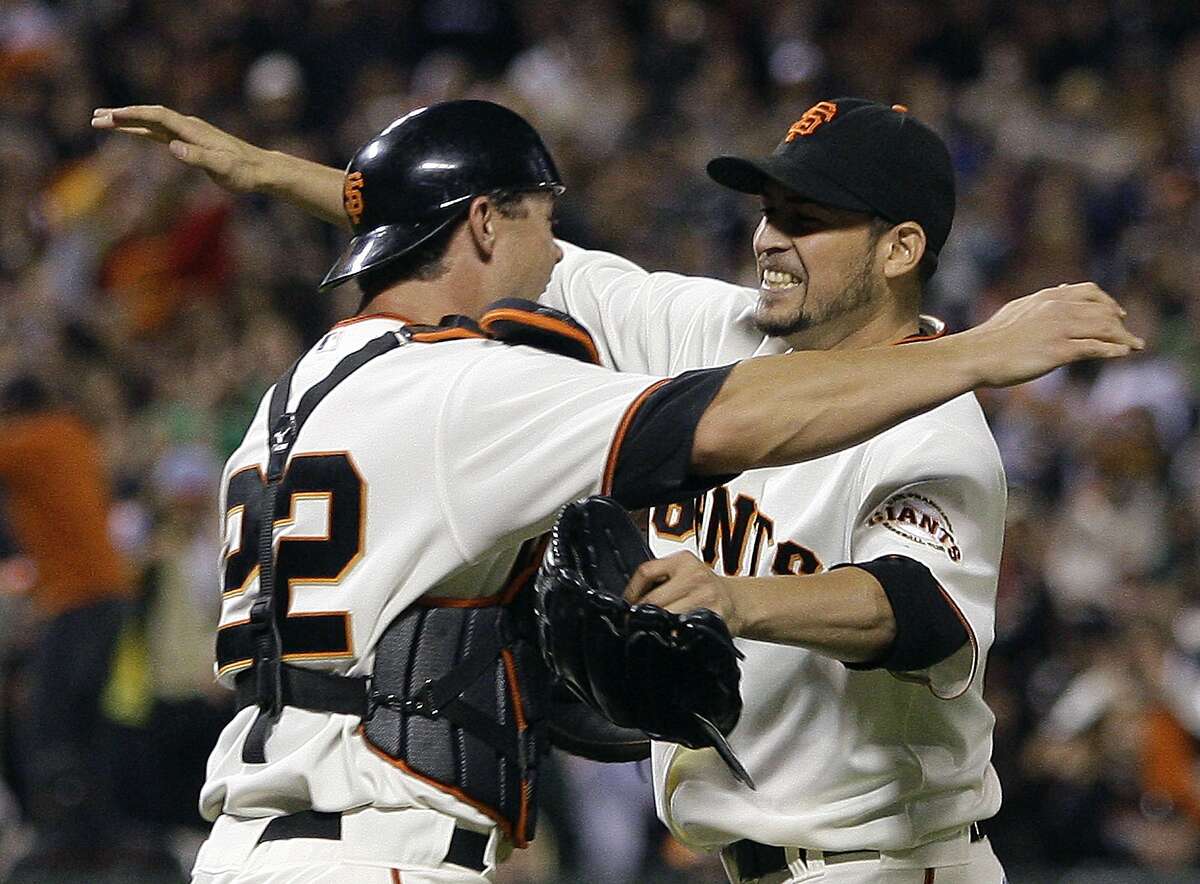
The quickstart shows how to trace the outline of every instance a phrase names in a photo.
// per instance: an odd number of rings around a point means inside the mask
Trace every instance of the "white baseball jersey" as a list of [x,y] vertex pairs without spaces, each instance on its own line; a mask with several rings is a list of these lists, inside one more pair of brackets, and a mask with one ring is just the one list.
[[[990,762],[993,715],[982,699],[983,668],[994,630],[994,606],[1007,491],[999,456],[976,399],[967,394],[855,447],[800,465],[751,471],[689,503],[656,509],[651,519],[651,543],[658,556],[689,549],[723,575],[811,574],[839,564],[899,553],[926,564],[967,626],[970,642],[948,659],[922,672],[852,671],[827,656],[792,646],[741,639],[744,712],[729,741],[759,786],[754,792],[736,781],[714,752],[657,742],[652,753],[658,813],[678,838],[697,847],[716,847],[739,839],[828,850],[909,850],[997,812],[1000,788]],[[786,342],[763,338],[750,321],[757,292],[720,282],[645,271],[617,256],[569,247],[542,301],[572,314],[591,331],[606,362],[623,370],[672,373],[785,350]]]
[[[301,428],[287,467],[293,489],[285,518],[275,520],[276,584],[288,586],[287,620],[281,630],[283,660],[354,676],[371,672],[375,645],[388,624],[419,596],[474,597],[494,595],[504,587],[524,541],[546,531],[561,504],[600,491],[604,478],[621,469],[624,434],[647,389],[661,380],[607,369],[451,329],[424,335],[367,363],[331,391]],[[483,826],[491,821],[456,798],[410,776],[365,744],[357,717],[285,707],[265,746],[266,764],[243,763],[241,748],[257,712],[254,705],[241,710],[223,732],[209,760],[200,809],[210,821],[222,812],[247,817],[287,814],[298,810],[337,811],[358,807],[428,807]],[[246,489],[262,483],[268,455],[267,393],[242,443],[225,466],[220,508],[224,529],[221,565],[224,581],[218,647],[218,677],[227,685],[251,663],[242,635],[258,590],[257,534],[246,517]],[[293,378],[289,409],[345,356],[405,322],[397,316],[367,316],[339,324],[303,357]]]

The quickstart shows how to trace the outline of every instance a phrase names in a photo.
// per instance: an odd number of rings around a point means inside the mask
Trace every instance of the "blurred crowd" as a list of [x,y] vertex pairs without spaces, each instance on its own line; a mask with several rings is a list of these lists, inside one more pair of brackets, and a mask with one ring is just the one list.
[[[0,0],[0,440],[32,410],[82,420],[105,485],[106,531],[126,576],[71,606],[118,598],[126,616],[104,653],[112,660],[94,740],[110,754],[122,815],[171,832],[203,831],[194,806],[205,755],[231,704],[212,684],[210,656],[218,602],[216,481],[263,391],[329,324],[353,310],[356,292],[321,298],[314,291],[344,235],[264,196],[230,196],[159,148],[89,128],[92,108],[154,102],[208,119],[252,142],[341,166],[364,139],[409,108],[452,97],[487,97],[525,113],[544,134],[569,186],[558,221],[562,238],[622,253],[643,265],[755,284],[750,239],[759,206],[706,180],[703,164],[718,152],[767,152],[812,102],[844,94],[902,103],[946,137],[957,169],[960,208],[925,308],[962,329],[1009,299],[1059,282],[1094,279],[1121,299],[1148,351],[1104,366],[1081,364],[1015,390],[982,395],[1009,474],[1009,523],[986,692],[996,714],[995,757],[1006,801],[990,832],[1012,880],[1036,880],[1032,868],[1144,867],[1176,881],[1200,868],[1200,58],[1200,5],[1186,0],[571,0]],[[655,823],[646,770],[561,760],[542,840],[503,873],[512,881],[722,880],[715,864],[668,841]],[[0,735],[9,790],[0,791],[1,856],[19,850],[18,821],[37,806],[19,736],[31,713],[38,638],[64,609],[45,602],[43,553],[22,546],[16,512],[27,489],[0,463]],[[71,496],[75,467],[58,470],[58,504]]]

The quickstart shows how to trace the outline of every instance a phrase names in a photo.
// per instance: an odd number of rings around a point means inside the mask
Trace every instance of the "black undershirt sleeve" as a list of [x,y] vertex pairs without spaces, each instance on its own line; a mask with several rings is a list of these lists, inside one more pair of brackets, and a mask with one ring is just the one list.
[[896,636],[891,646],[884,655],[874,660],[860,663],[843,663],[847,668],[856,670],[883,669],[898,672],[914,671],[928,668],[948,658],[971,639],[963,618],[930,570],[922,563],[906,556],[888,555],[870,561],[839,564],[833,568],[856,567],[867,571],[880,583],[892,608],[896,625]]
[[639,404],[623,436],[614,442],[616,461],[606,491],[628,509],[637,509],[688,499],[731,480],[737,475],[698,475],[691,470],[692,448],[696,427],[701,417],[735,366],[728,366],[687,372],[671,379],[657,388]]

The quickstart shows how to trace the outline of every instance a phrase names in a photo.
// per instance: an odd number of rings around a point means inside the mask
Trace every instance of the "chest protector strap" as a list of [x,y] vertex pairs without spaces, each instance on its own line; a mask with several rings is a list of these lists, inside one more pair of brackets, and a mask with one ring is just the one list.
[[285,687],[295,692],[294,682],[302,678],[307,685],[324,678],[326,693],[336,693],[337,676],[330,674],[294,675],[285,681],[284,671],[296,669],[283,663],[280,626],[287,613],[287,587],[277,587],[274,578],[274,514],[277,494],[283,479],[288,458],[308,417],[330,391],[366,363],[406,342],[404,332],[386,332],[342,359],[328,376],[305,392],[294,411],[287,411],[292,381],[299,359],[276,384],[268,408],[269,455],[258,547],[259,589],[250,611],[249,623],[253,649],[253,664],[247,675],[252,676],[254,702],[260,709],[243,744],[242,759],[244,763],[265,763],[265,742],[287,699]]

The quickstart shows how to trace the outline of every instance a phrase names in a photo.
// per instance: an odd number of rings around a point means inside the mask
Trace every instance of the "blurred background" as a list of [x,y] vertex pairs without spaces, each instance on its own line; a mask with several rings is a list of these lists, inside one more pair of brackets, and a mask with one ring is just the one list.
[[[614,250],[650,267],[755,283],[749,242],[758,204],[709,183],[702,167],[717,152],[767,152],[812,102],[845,94],[904,104],[948,140],[959,177],[959,213],[927,306],[961,330],[1009,299],[1063,281],[1093,279],[1121,298],[1148,352],[1111,365],[1080,364],[1023,387],[982,396],[1009,473],[1010,501],[996,640],[986,670],[1005,805],[989,832],[1013,882],[1200,881],[1200,66],[1200,6],[1192,0],[729,0],[427,0],[0,0],[0,783],[0,879],[40,836],[30,820],[91,830],[96,862],[114,867],[111,880],[172,881],[172,856],[187,862],[206,829],[194,810],[206,755],[232,705],[212,684],[210,656],[218,604],[216,480],[264,389],[330,324],[353,310],[356,292],[322,299],[314,291],[344,235],[266,197],[231,197],[154,146],[90,129],[92,107],[156,102],[208,119],[248,140],[339,166],[376,130],[414,106],[461,96],[489,98],[524,112],[544,134],[570,187],[561,206],[560,235],[583,245]],[[502,882],[723,881],[718,865],[671,842],[654,819],[647,768],[596,766],[556,756],[538,841],[502,869]],[[71,870],[72,850],[49,841],[66,871],[10,880],[108,880]]]

